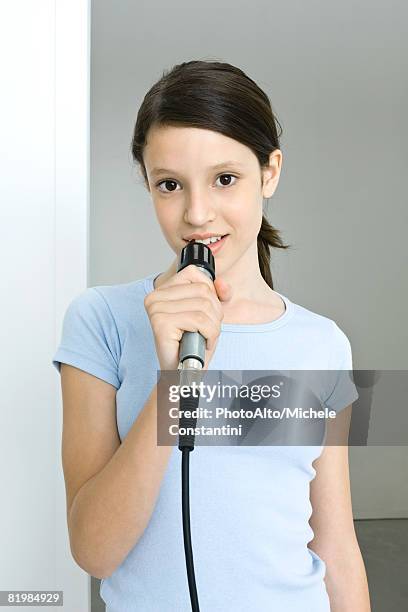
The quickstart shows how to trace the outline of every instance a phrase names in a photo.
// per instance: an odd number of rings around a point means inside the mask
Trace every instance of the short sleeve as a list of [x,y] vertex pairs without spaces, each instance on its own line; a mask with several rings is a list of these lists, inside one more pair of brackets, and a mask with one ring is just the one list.
[[327,379],[330,383],[329,389],[329,394],[324,402],[324,406],[337,412],[343,409],[356,400],[359,396],[358,392],[353,380],[353,373],[352,354],[350,342],[345,333],[332,320],[333,328],[331,354],[329,365],[329,370],[333,370],[333,377],[328,371]]
[[63,321],[61,341],[53,358],[52,363],[60,373],[60,364],[64,363],[74,366],[95,376],[113,385],[117,389],[121,386],[118,374],[118,367],[120,356],[120,343],[118,331],[113,315],[105,298],[95,287],[91,287],[72,300],[65,313]]

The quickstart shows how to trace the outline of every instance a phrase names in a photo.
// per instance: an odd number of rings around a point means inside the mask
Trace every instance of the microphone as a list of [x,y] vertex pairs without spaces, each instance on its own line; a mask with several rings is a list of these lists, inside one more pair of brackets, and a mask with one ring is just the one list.
[[[180,342],[179,359],[178,370],[192,369],[201,370],[205,362],[206,338],[199,332],[193,332],[185,331]],[[205,244],[196,242],[192,240],[181,251],[177,272],[192,264],[195,265],[213,281],[215,280],[215,261],[210,248]]]
[[[200,612],[194,568],[190,521],[189,480],[189,460],[190,452],[194,450],[195,431],[197,419],[193,414],[199,403],[199,396],[183,394],[180,398],[180,405],[179,428],[180,426],[178,447],[182,454],[182,516],[184,547],[190,599],[192,612]],[[184,331],[180,343],[178,367],[181,387],[192,387],[192,382],[199,382],[205,362],[206,338],[199,332]],[[192,240],[182,249],[178,266],[177,273],[190,264],[195,265],[213,281],[215,280],[215,261],[210,248],[206,245]]]

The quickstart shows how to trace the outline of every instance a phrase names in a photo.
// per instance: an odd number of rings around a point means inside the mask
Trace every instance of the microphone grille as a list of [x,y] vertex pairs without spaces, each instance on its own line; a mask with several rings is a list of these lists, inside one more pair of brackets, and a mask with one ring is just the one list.
[[209,271],[214,282],[215,278],[215,260],[210,248],[206,244],[191,241],[181,250],[180,259],[177,271],[178,272],[191,264],[202,267]]

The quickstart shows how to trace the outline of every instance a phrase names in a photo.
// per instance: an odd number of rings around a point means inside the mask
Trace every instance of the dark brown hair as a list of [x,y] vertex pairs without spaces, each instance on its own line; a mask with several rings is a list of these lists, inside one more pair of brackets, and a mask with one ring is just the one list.
[[[281,127],[272,110],[269,98],[259,86],[240,69],[228,63],[213,61],[194,60],[176,65],[169,71],[164,71],[162,76],[147,92],[139,109],[133,135],[131,148],[134,161],[139,163],[146,183],[148,183],[146,170],[143,159],[143,151],[148,130],[154,125],[180,125],[188,127],[196,127],[215,131],[234,139],[247,146],[254,152],[262,168],[268,164],[271,152],[280,148],[279,139],[275,121]],[[279,231],[270,224],[264,214],[257,240],[259,265],[262,277],[273,290],[273,284],[270,266],[270,247],[286,249],[290,246],[283,244]]]

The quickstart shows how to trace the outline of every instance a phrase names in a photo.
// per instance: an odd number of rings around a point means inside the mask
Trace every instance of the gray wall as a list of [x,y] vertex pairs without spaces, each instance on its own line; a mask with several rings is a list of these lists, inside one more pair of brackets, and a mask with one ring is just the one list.
[[[150,200],[131,161],[130,142],[137,111],[148,88],[173,64],[192,59],[217,59],[241,66],[268,93],[282,127],[283,168],[280,183],[268,207],[270,221],[282,231],[284,240],[295,246],[285,253],[274,252],[272,266],[276,288],[295,302],[334,319],[351,339],[355,369],[408,369],[406,309],[407,297],[407,265],[406,234],[408,225],[406,177],[407,153],[407,46],[406,35],[407,7],[403,1],[329,3],[319,0],[282,3],[271,0],[192,3],[160,3],[100,0],[92,2],[90,283],[94,285],[127,282],[166,267],[174,256],[160,232]],[[408,493],[401,473],[408,468],[407,447],[352,448],[350,452],[355,517],[408,516]]]

